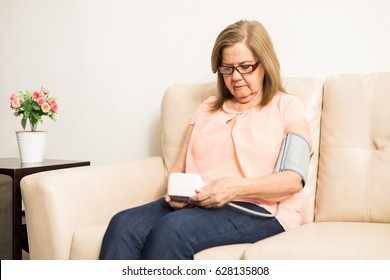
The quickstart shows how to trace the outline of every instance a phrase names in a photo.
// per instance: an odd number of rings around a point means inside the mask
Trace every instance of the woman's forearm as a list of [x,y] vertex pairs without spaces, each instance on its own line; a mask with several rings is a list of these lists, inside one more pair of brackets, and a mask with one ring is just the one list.
[[245,198],[258,199],[266,201],[274,202],[278,202],[283,200],[296,193],[302,190],[302,180],[300,176],[294,172],[290,171],[285,171],[273,174],[259,178],[247,179],[239,179],[237,182],[239,186],[238,190],[235,197],[239,199]]

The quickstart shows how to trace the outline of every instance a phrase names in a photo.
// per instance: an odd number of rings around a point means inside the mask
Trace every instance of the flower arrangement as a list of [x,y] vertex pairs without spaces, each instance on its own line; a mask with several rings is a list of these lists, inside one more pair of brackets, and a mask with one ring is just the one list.
[[57,114],[58,108],[55,96],[50,95],[50,91],[46,88],[42,87],[40,91],[34,91],[31,95],[31,92],[27,90],[12,94],[10,98],[10,106],[13,111],[15,116],[22,116],[21,124],[24,130],[26,129],[27,120],[30,123],[31,131],[36,131],[39,122],[42,123],[43,121],[42,116],[47,116],[55,122]]

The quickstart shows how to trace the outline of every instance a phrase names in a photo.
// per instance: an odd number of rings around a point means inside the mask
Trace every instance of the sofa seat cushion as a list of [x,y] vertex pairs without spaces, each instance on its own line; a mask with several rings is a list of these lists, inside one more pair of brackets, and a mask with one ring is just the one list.
[[258,242],[248,247],[244,254],[244,259],[296,259],[301,260],[312,259],[316,260],[343,259],[390,259],[390,224],[382,223],[366,223],[344,222],[324,222],[316,223],[306,224],[294,230],[276,235]]
[[[69,258],[72,260],[97,260],[99,257],[102,240],[107,227],[107,225],[94,225],[90,226],[82,227],[76,230],[74,234]],[[195,260],[239,260],[243,258],[244,251],[250,244],[239,244],[220,246],[207,249],[200,252],[195,255]]]
[[194,259],[197,260],[239,260],[243,259],[244,253],[247,248],[253,244],[247,243],[243,243],[245,244],[238,244],[219,246],[206,249],[195,254]]

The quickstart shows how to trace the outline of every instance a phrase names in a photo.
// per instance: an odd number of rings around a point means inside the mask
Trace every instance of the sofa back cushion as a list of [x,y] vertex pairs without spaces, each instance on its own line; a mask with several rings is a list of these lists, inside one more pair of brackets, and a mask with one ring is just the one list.
[[340,75],[329,77],[325,83],[324,88],[323,111],[322,115],[319,169],[315,216],[315,221],[321,222],[326,221],[382,222],[390,223],[390,84],[390,72],[367,75],[361,74]]
[[303,223],[309,223],[314,221],[314,215],[315,199],[317,183],[318,164],[319,154],[320,132],[320,126],[322,107],[323,84],[323,80],[315,78],[284,78],[283,84],[287,92],[300,97],[304,104],[306,109],[306,118],[309,123],[310,133],[311,133],[313,148],[312,146],[313,154],[309,166],[309,172],[306,184],[303,190],[304,194],[304,201],[302,207],[302,215]]
[[202,84],[185,84],[173,85],[167,88],[163,97],[161,111],[162,141],[162,150],[165,163],[167,170],[171,168],[175,161],[180,148],[182,140],[189,123],[191,117],[201,103],[210,96],[217,94],[217,87],[216,83],[204,83]]
[[[183,84],[170,86],[166,91],[163,98],[161,111],[162,137],[162,143],[163,153],[166,167],[169,171],[173,164],[179,151],[182,140],[191,116],[202,102],[209,96],[217,94],[217,87],[216,83],[205,83],[201,84]],[[306,117],[309,122],[313,143],[314,154],[309,167],[309,174],[307,183],[304,189],[305,197],[305,201],[303,207],[303,219],[305,223],[313,221],[318,163],[319,140],[320,134],[320,120],[322,103],[323,81],[316,78],[287,78],[283,80],[287,92],[299,96],[304,103],[307,111]]]

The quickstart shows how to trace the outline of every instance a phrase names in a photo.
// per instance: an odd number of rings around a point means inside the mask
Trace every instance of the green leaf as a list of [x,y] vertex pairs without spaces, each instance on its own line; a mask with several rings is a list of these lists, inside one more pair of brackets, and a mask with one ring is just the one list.
[[27,121],[27,118],[22,118],[21,123],[23,129],[25,130]]
[[38,112],[34,112],[33,110],[32,114],[32,118],[33,118],[38,121],[39,120],[41,120],[41,116]]
[[36,103],[35,102],[32,104],[32,108],[37,111],[40,111],[40,106]]

